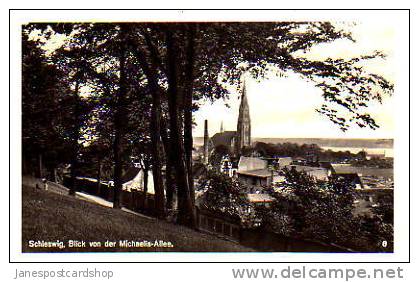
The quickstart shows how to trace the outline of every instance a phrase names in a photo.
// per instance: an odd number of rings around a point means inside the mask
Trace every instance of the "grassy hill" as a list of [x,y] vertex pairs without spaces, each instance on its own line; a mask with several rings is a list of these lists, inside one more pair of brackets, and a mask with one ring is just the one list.
[[[38,190],[32,187],[23,185],[22,190],[22,252],[103,252],[132,251],[136,252],[147,251],[208,252],[240,252],[253,250],[232,242],[210,235],[202,233],[164,221],[139,215],[131,214],[124,211],[105,207],[66,195],[58,194],[50,191]],[[67,247],[63,249],[55,248],[29,248],[29,240],[38,241],[62,241],[67,245],[68,240],[83,240],[87,243],[85,248],[71,248]],[[161,248],[157,247],[145,248],[120,248],[117,243],[121,240],[146,241],[153,242],[161,240],[172,243],[173,248]],[[108,240],[117,242],[115,248],[105,248],[103,243]],[[88,242],[102,242],[102,246],[97,248],[89,246]]]

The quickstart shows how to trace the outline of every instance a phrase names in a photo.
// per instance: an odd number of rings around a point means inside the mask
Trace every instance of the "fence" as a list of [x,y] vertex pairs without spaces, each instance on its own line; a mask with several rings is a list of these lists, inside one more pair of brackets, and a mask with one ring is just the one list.
[[197,208],[198,225],[200,230],[230,240],[235,241],[242,245],[259,251],[272,252],[329,252],[333,253],[352,252],[352,250],[332,244],[328,244],[316,241],[297,238],[293,238],[267,231],[261,228],[244,228],[239,217],[232,216]]
[[[243,245],[260,251],[281,252],[353,252],[351,250],[338,246],[320,242],[288,237],[264,230],[255,228],[251,229],[242,227],[240,218],[202,209],[197,208],[197,217],[199,229],[204,232],[210,233],[229,240],[235,241]],[[121,205],[131,210],[144,212],[154,215],[154,195],[147,194],[146,204],[144,207],[144,192],[135,190],[131,191],[122,190],[121,193]],[[99,189],[97,182],[87,178],[76,178],[76,184],[77,190],[92,195],[97,196],[109,201],[113,201],[113,188],[102,183]],[[68,179],[64,179],[64,185],[68,183]]]
[[[145,196],[143,191],[133,190],[130,191],[122,190],[120,199],[121,205],[131,210],[145,212],[149,214],[154,214],[154,195],[147,193],[146,202],[143,197]],[[113,202],[114,198],[114,188],[111,186],[103,183],[99,186],[96,179],[87,178],[81,177],[77,177],[75,185],[77,191],[86,193],[90,195],[97,196],[108,201]],[[64,186],[69,187],[70,178],[64,178]]]
[[236,217],[227,217],[216,213],[212,211],[211,212],[204,210],[206,209],[201,209],[197,208],[197,215],[198,225],[200,230],[214,234],[218,234],[219,235],[238,242],[240,241],[240,235],[241,225],[240,218]]

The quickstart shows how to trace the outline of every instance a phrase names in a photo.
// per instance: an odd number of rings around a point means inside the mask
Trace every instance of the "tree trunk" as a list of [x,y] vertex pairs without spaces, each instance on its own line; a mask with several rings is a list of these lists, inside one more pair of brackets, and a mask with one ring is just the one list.
[[78,74],[76,74],[76,83],[74,93],[74,122],[72,130],[72,135],[73,149],[71,161],[71,165],[69,195],[73,196],[76,194],[77,186],[76,180],[78,167],[78,148],[79,132],[81,124],[80,117],[80,111],[79,88],[79,81]]
[[147,196],[148,192],[148,173],[150,168],[147,160],[145,163],[144,161],[144,168],[143,173],[144,171],[143,184],[143,190],[144,194],[143,201],[143,209],[146,211],[148,208]]
[[162,118],[161,121],[161,136],[165,151],[166,159],[166,173],[165,177],[166,191],[166,209],[171,211],[174,207],[175,184],[173,177],[173,163],[172,154],[170,153],[171,149],[170,141],[168,137],[167,130],[167,126],[166,122],[164,118]]
[[166,208],[167,210],[171,210],[175,209],[175,192],[176,192],[174,180],[173,175],[173,162],[171,161],[167,161],[166,168],[166,173],[165,177],[166,185]]
[[101,185],[102,169],[102,161],[99,157],[98,162],[97,179],[97,196],[100,196],[101,194]]
[[162,165],[160,145],[161,145],[160,134],[161,103],[161,98],[160,93],[155,84],[152,94],[152,109],[150,126],[151,130],[151,136],[152,158],[152,166],[154,187],[155,195],[155,205],[157,216],[162,219],[165,215],[164,192],[162,177]]
[[120,130],[115,130],[115,136],[113,145],[114,159],[114,195],[113,208],[118,209],[121,207],[120,204],[120,192],[122,189],[122,147],[121,133]]
[[152,103],[150,127],[152,162],[152,167],[155,197],[155,207],[157,216],[161,218],[165,217],[165,206],[164,189],[162,177],[162,167],[160,131],[161,109],[161,92],[158,84],[157,63],[150,63],[146,62],[146,55],[139,49],[134,49],[138,58],[138,60],[147,78],[150,91],[152,95]]
[[41,178],[43,177],[43,166],[42,155],[40,152],[38,155],[38,177]]
[[122,187],[123,159],[122,158],[123,152],[123,148],[124,124],[126,121],[126,100],[125,98],[127,89],[126,82],[126,75],[125,68],[126,54],[125,29],[123,25],[121,25],[120,37],[120,41],[119,70],[120,75],[119,80],[119,88],[118,97],[116,98],[114,118],[115,133],[113,145],[114,163],[114,199],[113,208],[118,209],[121,207],[120,198]]
[[193,166],[192,157],[193,144],[192,125],[192,116],[193,94],[194,70],[195,50],[195,46],[194,42],[195,38],[195,26],[194,25],[190,26],[189,26],[187,37],[188,35],[188,43],[186,53],[186,61],[185,82],[184,89],[185,93],[184,98],[184,136],[185,156],[189,179],[189,189],[191,201],[193,206],[195,206],[195,193],[192,170],[192,164]]
[[56,183],[60,183],[59,179],[58,174],[57,168],[53,168],[53,179],[55,180],[52,180]]
[[70,179],[69,188],[69,195],[73,196],[76,194],[77,186],[76,180],[77,174],[77,161],[76,161],[73,159],[71,163]]
[[178,218],[178,223],[194,228],[196,226],[194,208],[190,196],[190,186],[187,166],[185,159],[185,153],[179,121],[179,95],[180,97],[178,81],[179,76],[177,68],[178,68],[177,60],[176,56],[178,53],[177,47],[171,30],[167,31],[168,82],[169,86],[168,91],[168,99],[170,122],[170,138],[172,147],[171,156],[174,161],[175,175],[178,192],[178,205],[179,209]]

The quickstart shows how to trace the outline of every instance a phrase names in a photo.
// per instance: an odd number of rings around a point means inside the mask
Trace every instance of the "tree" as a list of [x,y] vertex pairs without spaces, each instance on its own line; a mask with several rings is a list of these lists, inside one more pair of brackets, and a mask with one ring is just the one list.
[[[189,112],[193,110],[191,100],[207,97],[213,99],[223,98],[228,94],[222,83],[236,84],[243,72],[249,72],[256,78],[262,78],[270,72],[281,74],[290,71],[298,73],[304,78],[315,82],[317,87],[322,89],[325,103],[318,111],[340,126],[345,131],[351,123],[363,127],[377,128],[377,124],[364,110],[371,99],[381,101],[383,95],[392,93],[393,85],[380,76],[368,73],[358,62],[384,56],[380,52],[347,60],[341,59],[328,59],[324,61],[312,61],[296,54],[300,52],[305,52],[315,45],[339,39],[353,40],[349,33],[337,29],[329,22],[286,22],[282,23],[218,23],[180,24],[161,24],[149,27],[146,31],[153,32],[166,31],[166,37],[160,37],[156,50],[162,50],[158,57],[166,60],[170,118],[172,123],[170,127],[174,145],[173,152],[178,157],[177,170],[178,177],[177,182],[178,189],[189,189],[191,196],[193,190],[192,183],[187,183],[184,179],[188,174],[186,161],[188,157],[189,147],[178,140],[180,127],[179,100],[184,97],[184,111]],[[343,117],[333,106],[339,106],[346,111],[347,117]],[[192,66],[193,74],[186,79],[183,75],[188,74],[188,66]],[[189,121],[184,119],[183,124],[185,128],[189,128]],[[193,41],[194,52],[187,52]],[[187,202],[186,193],[181,193]],[[195,93],[190,96],[184,94],[190,92]]]
[[209,160],[210,164],[214,167],[218,167],[220,165],[221,161],[225,156],[233,154],[229,147],[223,144],[220,144],[215,147],[213,151],[210,155],[210,159]]
[[[73,25],[72,34],[68,44],[59,50],[64,54],[64,58],[73,53],[79,54],[73,65],[78,65],[84,76],[84,83],[94,90],[87,99],[92,100],[96,99],[94,108],[89,121],[88,129],[90,138],[99,138],[99,135],[112,135],[112,145],[114,168],[113,178],[114,182],[114,208],[120,208],[120,192],[122,188],[122,176],[124,168],[127,163],[127,136],[130,123],[129,111],[135,110],[133,104],[145,91],[140,89],[144,86],[143,75],[133,57],[131,47],[129,43],[130,29],[128,24],[99,24]],[[81,46],[79,52],[77,53],[77,46]],[[79,134],[78,139],[82,138]]]
[[31,26],[24,26],[22,33],[22,131],[23,173],[30,173],[34,171],[38,177],[45,177],[44,172],[45,168],[51,171],[59,164],[69,159],[69,143],[67,139],[67,135],[69,128],[66,120],[70,117],[65,105],[66,97],[70,91],[66,82],[64,73],[49,61],[45,53],[41,48],[41,44],[39,41],[31,40],[29,36],[32,30]]
[[52,62],[63,72],[68,74],[67,82],[72,93],[66,97],[68,102],[71,118],[67,120],[70,129],[68,134],[68,138],[72,148],[71,150],[72,154],[70,161],[71,165],[71,171],[69,195],[75,195],[76,189],[76,178],[79,172],[80,152],[82,144],[83,134],[82,135],[83,128],[86,129],[90,113],[94,106],[91,102],[82,95],[82,87],[90,85],[96,74],[95,67],[92,61],[95,56],[95,41],[94,34],[87,36],[82,31],[88,29],[88,24],[67,24],[63,26],[59,24],[53,24],[46,26],[43,24],[36,24],[35,27],[43,29],[47,37],[56,30],[67,32],[77,32],[64,45],[53,53],[50,57]]
[[[190,181],[189,175],[192,173],[189,166],[189,156],[192,152],[186,153],[187,149],[182,138],[182,126],[180,116],[180,112],[182,100],[181,99],[183,95],[182,90],[186,90],[181,76],[186,72],[180,68],[185,62],[180,59],[184,46],[179,44],[179,38],[181,35],[177,29],[173,30],[169,27],[166,32],[167,50],[168,88],[168,98],[170,133],[170,137],[172,144],[173,151],[171,153],[174,161],[175,175],[178,191],[179,214],[178,215],[179,223],[193,227],[196,225],[194,201],[193,185]],[[189,110],[185,104],[184,112]],[[182,124],[187,128],[188,124]]]
[[[153,178],[155,193],[155,207],[157,211],[157,215],[160,217],[165,217],[165,203],[162,173],[162,165],[161,148],[162,146],[161,133],[163,129],[161,128],[162,118],[161,108],[163,103],[162,98],[162,92],[164,91],[161,87],[161,73],[159,72],[161,65],[160,59],[156,54],[156,50],[149,35],[144,36],[144,29],[135,25],[131,26],[131,37],[129,40],[131,46],[131,50],[135,56],[138,63],[142,70],[147,81],[147,88],[152,97],[151,106],[150,132],[151,140],[152,164]],[[143,36],[144,40],[141,40]]]
[[[378,128],[376,122],[366,111],[369,101],[381,101],[385,95],[392,93],[393,85],[381,76],[367,72],[361,63],[370,59],[384,57],[382,53],[367,54],[351,59],[327,59],[322,61],[312,60],[300,55],[316,45],[340,39],[353,40],[350,34],[337,28],[328,22],[280,22],[262,23],[223,22],[219,23],[141,23],[107,24],[115,28],[117,35],[122,29],[127,33],[123,43],[126,56],[114,55],[120,61],[113,66],[119,66],[120,82],[124,81],[124,70],[120,67],[122,62],[133,60],[133,55],[145,78],[145,84],[152,98],[152,115],[150,126],[153,162],[153,176],[156,189],[156,201],[160,216],[164,216],[164,194],[161,170],[163,160],[160,155],[162,146],[162,116],[167,116],[167,134],[170,146],[165,148],[166,160],[173,163],[168,168],[174,170],[176,186],[179,202],[179,223],[195,227],[194,188],[191,169],[192,143],[192,112],[198,108],[198,102],[203,98],[214,100],[227,97],[228,93],[226,85],[238,85],[242,74],[248,73],[257,79],[262,79],[270,74],[285,75],[289,72],[295,72],[304,79],[314,82],[323,92],[324,104],[318,109],[319,113],[326,116],[343,130],[354,124],[363,127]],[[110,35],[108,39],[101,37],[103,41],[111,42],[117,37]],[[162,113],[162,105],[167,103],[167,112]],[[118,86],[124,88],[123,82]],[[116,178],[119,173],[116,168]]]
[[220,212],[228,216],[233,216],[240,217],[245,222],[251,224],[252,216],[249,212],[250,205],[246,198],[246,190],[239,181],[214,170],[206,170],[206,176],[201,178],[198,185],[197,190],[203,192],[201,203],[201,207],[211,211]]
[[127,129],[127,137],[130,148],[129,150],[131,157],[135,159],[139,164],[144,174],[143,183],[143,195],[144,193],[143,202],[144,211],[148,209],[147,204],[148,182],[148,174],[152,167],[152,159],[153,157],[151,151],[152,146],[150,130],[151,110],[150,106],[151,98],[144,88],[135,94],[131,103],[128,109],[128,116],[129,126]]
[[162,142],[164,146],[164,150],[166,157],[166,173],[165,177],[166,197],[166,208],[167,212],[173,211],[175,207],[174,204],[176,189],[175,185],[174,172],[174,161],[173,157],[171,153],[172,148],[171,143],[169,137],[167,122],[167,117],[162,116],[161,123],[161,128],[160,126]]
[[[262,220],[262,227],[270,231],[297,238],[302,238],[337,244],[360,251],[392,251],[393,237],[392,223],[388,223],[380,216],[373,214],[369,216],[355,216],[353,204],[356,196],[352,184],[343,180],[319,181],[303,172],[292,170],[284,169],[285,182],[270,192],[275,199],[270,208],[258,208],[258,215]],[[389,243],[388,247],[384,248],[380,244],[385,240]]]

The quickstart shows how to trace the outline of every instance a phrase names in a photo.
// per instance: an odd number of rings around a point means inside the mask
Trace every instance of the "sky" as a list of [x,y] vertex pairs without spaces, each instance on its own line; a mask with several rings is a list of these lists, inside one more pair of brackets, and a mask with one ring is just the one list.
[[[249,77],[245,78],[250,111],[252,131],[252,137],[306,138],[393,138],[394,132],[394,97],[386,97],[381,104],[375,102],[370,104],[367,112],[374,118],[380,127],[375,130],[353,126],[348,131],[343,132],[325,117],[315,111],[323,102],[320,90],[315,87],[313,83],[308,82],[293,73],[287,73],[285,77],[272,77],[260,82],[256,82]],[[395,84],[395,62],[394,49],[396,37],[395,21],[372,20],[354,23],[334,23],[351,32],[356,42],[341,40],[315,46],[308,53],[300,55],[311,59],[342,58],[348,58],[362,54],[372,54],[375,50],[379,50],[388,56],[384,59],[371,59],[365,67],[370,71],[382,75]],[[208,119],[209,132],[210,136],[218,132],[222,121],[225,130],[236,130],[239,102],[239,94],[232,86],[228,101],[220,100],[213,103],[206,101],[194,115],[195,126],[192,134],[197,137],[203,136],[204,128],[204,120]],[[45,50],[52,51],[62,45],[66,36],[54,35],[46,43]],[[39,37],[34,32],[33,37]],[[227,102],[229,107],[224,106]]]
[[[326,117],[319,114],[315,111],[322,103],[321,91],[312,84],[291,73],[287,73],[287,77],[273,77],[258,83],[247,76],[246,81],[246,86],[252,125],[252,137],[303,138],[303,137],[312,138],[320,137],[325,138],[393,138],[394,130],[394,96],[387,96],[381,105],[377,102],[371,103],[367,111],[381,127],[375,130],[353,126],[348,131],[343,132]],[[314,59],[337,58],[348,58],[362,54],[369,54],[378,49],[388,56],[384,59],[376,59],[369,61],[365,67],[370,71],[382,75],[389,80],[394,83],[395,79],[394,67],[395,63],[394,52],[395,34],[394,21],[384,22],[371,21],[353,24],[340,24],[351,31],[356,43],[346,40],[341,40],[317,46],[304,56]],[[194,136],[203,136],[204,128],[204,120],[208,119],[209,132],[210,136],[220,131],[220,123],[223,122],[224,130],[236,130],[239,103],[240,103],[238,92],[232,91],[228,101],[205,102],[198,111],[194,113],[194,119],[196,123],[194,130]],[[230,108],[225,107],[225,103],[229,104]]]

